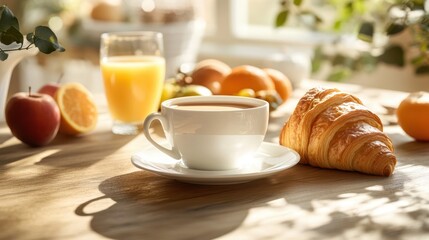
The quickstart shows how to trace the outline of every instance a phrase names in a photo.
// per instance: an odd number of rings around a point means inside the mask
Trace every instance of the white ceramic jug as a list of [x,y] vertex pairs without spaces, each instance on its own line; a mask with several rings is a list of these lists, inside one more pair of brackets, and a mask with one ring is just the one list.
[[[8,52],[9,56],[5,61],[0,61],[0,122],[5,122],[5,106],[6,104],[8,91],[12,73],[14,68],[20,61],[26,57],[32,56],[36,55],[39,51],[35,46],[30,47],[32,48],[20,50]],[[11,49],[11,46],[0,45],[3,50]]]

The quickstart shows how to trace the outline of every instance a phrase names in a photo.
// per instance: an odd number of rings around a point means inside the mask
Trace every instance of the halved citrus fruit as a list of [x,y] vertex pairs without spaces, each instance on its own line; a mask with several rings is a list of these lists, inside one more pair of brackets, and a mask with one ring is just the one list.
[[91,94],[82,84],[73,82],[74,83],[67,83],[61,86],[56,93],[55,98],[61,113],[61,122],[59,132],[70,135],[76,135],[86,133],[94,129],[97,123],[98,118],[98,114],[96,105]]

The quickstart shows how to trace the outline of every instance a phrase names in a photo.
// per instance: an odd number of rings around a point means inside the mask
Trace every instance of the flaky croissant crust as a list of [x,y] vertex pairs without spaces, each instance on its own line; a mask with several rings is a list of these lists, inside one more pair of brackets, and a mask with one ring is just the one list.
[[301,156],[300,163],[307,164],[318,167],[362,172],[364,173],[385,176],[391,175],[396,164],[396,158],[393,153],[393,146],[391,140],[383,132],[383,126],[378,116],[365,107],[357,97],[336,89],[312,88],[300,100],[290,118],[284,125],[280,135],[280,144],[296,150]]

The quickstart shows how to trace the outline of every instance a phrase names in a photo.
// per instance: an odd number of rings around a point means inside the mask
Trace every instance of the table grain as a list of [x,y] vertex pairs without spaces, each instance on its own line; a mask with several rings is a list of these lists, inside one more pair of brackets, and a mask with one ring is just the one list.
[[237,185],[209,186],[188,184],[164,178],[134,167],[130,161],[130,155],[149,143],[142,134],[135,136],[117,136],[110,133],[110,121],[104,103],[100,104],[100,120],[95,131],[80,137],[59,136],[48,146],[37,148],[28,147],[13,137],[5,124],[0,124],[0,239],[322,239],[429,239],[429,143],[417,142],[406,135],[395,122],[392,110],[407,93],[375,89],[367,89],[356,85],[332,84],[315,81],[307,81],[294,91],[293,98],[271,115],[266,141],[278,143],[278,135],[284,122],[290,115],[298,100],[308,88],[318,85],[337,88],[356,94],[372,109],[381,116],[385,124],[385,131],[393,141],[398,162],[395,172],[391,177],[380,177],[351,172],[321,169],[302,165],[298,165],[267,178]]

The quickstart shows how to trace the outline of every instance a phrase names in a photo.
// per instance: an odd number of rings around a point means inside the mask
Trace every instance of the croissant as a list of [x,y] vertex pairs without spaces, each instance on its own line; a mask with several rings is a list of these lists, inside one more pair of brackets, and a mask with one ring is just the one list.
[[362,173],[385,176],[390,176],[394,170],[396,163],[396,158],[393,152],[393,144],[387,135],[383,133],[383,126],[379,117],[363,105],[360,99],[352,95],[336,89],[325,89],[320,87],[311,89],[301,98],[292,114],[283,127],[279,137],[280,144],[295,150],[301,155],[300,163],[318,167],[362,172]]

